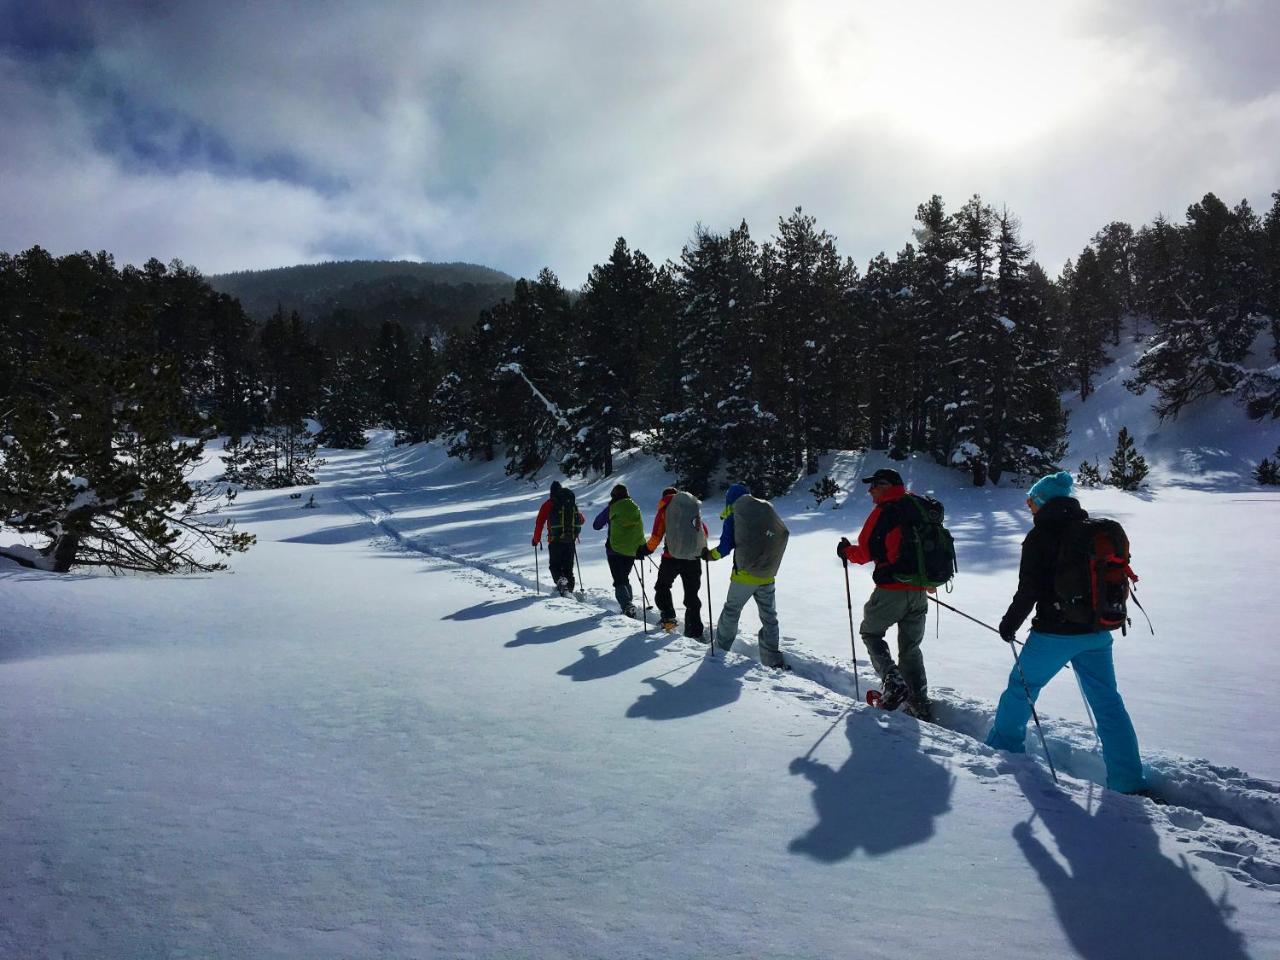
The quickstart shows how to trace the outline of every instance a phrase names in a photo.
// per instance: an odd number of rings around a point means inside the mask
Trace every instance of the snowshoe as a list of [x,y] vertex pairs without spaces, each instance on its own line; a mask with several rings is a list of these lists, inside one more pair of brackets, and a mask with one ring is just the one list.
[[566,578],[560,578],[556,580],[555,586],[558,594],[561,598],[569,596],[570,591],[569,585]]
[[676,631],[678,624],[675,619],[665,619],[660,622],[661,629],[668,634],[673,633]]
[[639,619],[640,615],[637,607],[633,604],[627,606],[622,610],[622,614],[632,619]]
[[882,691],[869,690],[866,696],[866,702],[871,706],[886,710],[896,710],[907,698],[909,691],[905,681],[897,670],[892,670],[882,679]]
[[787,660],[783,660],[778,663],[765,665],[770,669],[779,671],[780,672],[791,672],[793,668]]
[[923,722],[933,723],[934,721],[931,701],[926,698],[916,700],[908,700],[903,712]]

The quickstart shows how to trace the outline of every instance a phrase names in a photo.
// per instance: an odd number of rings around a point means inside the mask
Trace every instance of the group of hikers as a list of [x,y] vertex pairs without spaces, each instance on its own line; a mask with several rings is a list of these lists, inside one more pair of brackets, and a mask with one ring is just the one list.
[[[1026,728],[1041,689],[1068,664],[1074,669],[1096,724],[1111,790],[1147,794],[1135,732],[1116,684],[1112,654],[1112,630],[1125,628],[1131,573],[1127,539],[1118,522],[1090,517],[1075,498],[1072,474],[1062,471],[1040,478],[1027,492],[1032,525],[1023,543],[1017,589],[996,631],[1013,649],[1015,662],[985,743],[1012,752],[1025,751]],[[781,651],[775,583],[790,533],[772,505],[737,482],[726,490],[719,542],[712,548],[699,501],[691,492],[664,488],[647,537],[641,512],[624,483],[613,486],[609,502],[593,520],[593,529],[606,531],[605,549],[616,599],[623,614],[638,618],[631,578],[635,564],[662,548],[653,595],[662,629],[672,633],[678,626],[673,591],[676,579],[682,581],[685,636],[727,651],[732,648],[746,601],[755,599],[761,624],[757,637],[761,664],[774,669],[791,670]],[[835,552],[847,564],[872,564],[873,591],[865,604],[859,633],[883,689],[873,702],[885,710],[898,708],[926,723],[934,720],[922,650],[929,598],[955,571],[955,551],[938,500],[908,492],[900,473],[886,467],[861,480],[874,504],[855,541],[841,537]],[[555,480],[537,515],[532,543],[538,549],[546,529],[551,579],[562,597],[575,590],[576,545],[586,521],[571,490]],[[701,590],[703,565],[733,556],[729,589],[716,624],[703,624]],[[1029,636],[1021,645],[1015,635],[1034,610]],[[897,626],[897,660],[884,637]]]

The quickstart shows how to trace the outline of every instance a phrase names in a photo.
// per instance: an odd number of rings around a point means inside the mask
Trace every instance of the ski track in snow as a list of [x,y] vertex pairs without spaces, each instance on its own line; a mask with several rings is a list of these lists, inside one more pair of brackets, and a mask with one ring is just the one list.
[[[1144,762],[1150,787],[1166,805],[1159,808],[1178,843],[1195,844],[1188,852],[1221,868],[1236,879],[1254,888],[1280,891],[1280,785],[1250,776],[1237,768],[1216,765],[1206,760],[1144,753]],[[848,710],[872,710],[858,697],[878,682],[865,668],[859,670],[857,685],[847,663],[804,651],[795,637],[783,637],[791,673],[776,673],[758,665],[755,643],[740,634],[736,646],[756,663],[743,679],[756,684],[766,680],[769,691],[793,698],[838,724]],[[933,692],[935,723],[923,725],[922,750],[934,756],[949,759],[982,780],[1011,774],[1019,763],[1039,763],[1045,754],[1034,736],[1026,758],[998,752],[981,742],[994,714],[993,706],[942,686]],[[340,502],[378,531],[371,539],[388,548],[412,552],[532,591],[538,587],[524,569],[444,550],[423,535],[405,536],[393,526],[394,510],[378,500],[381,495],[408,495],[389,462],[390,446],[381,451],[378,466],[382,491],[362,489],[360,481],[338,482],[331,487]],[[1068,721],[1042,719],[1046,743],[1065,792],[1076,797],[1105,785],[1105,768],[1092,730]],[[684,662],[666,672],[692,666],[707,656],[707,646],[683,637],[658,652],[660,656],[678,655]],[[587,590],[561,602],[609,612],[614,602],[611,590]],[[879,724],[918,722],[902,713],[884,714]],[[1131,798],[1132,803],[1151,804],[1151,800]],[[738,659],[735,651],[723,659]]]

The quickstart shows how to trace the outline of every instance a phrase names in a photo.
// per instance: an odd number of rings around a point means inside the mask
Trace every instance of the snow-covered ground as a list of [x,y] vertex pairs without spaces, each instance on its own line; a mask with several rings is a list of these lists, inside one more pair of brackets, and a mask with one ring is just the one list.
[[[903,957],[1268,958],[1280,956],[1280,701],[1274,696],[1280,604],[1268,580],[1280,566],[1280,497],[1239,478],[1253,452],[1210,440],[1215,420],[1162,447],[1148,425],[1129,424],[1157,465],[1149,492],[1085,491],[1084,505],[1125,522],[1155,638],[1142,621],[1116,646],[1120,681],[1164,807],[1101,789],[1099,761],[1070,672],[1045,691],[1042,714],[1062,783],[1055,787],[1042,760],[996,754],[980,744],[1010,663],[998,637],[950,613],[930,625],[924,649],[941,721],[934,727],[854,702],[843,575],[833,543],[858,529],[869,505],[857,477],[887,461],[850,454],[831,457],[831,475],[853,492],[832,511],[799,494],[778,502],[793,535],[779,583],[779,608],[792,675],[764,671],[743,651],[709,662],[696,642],[651,632],[615,614],[599,535],[583,535],[584,602],[535,596],[531,520],[545,488],[505,478],[499,466],[451,462],[433,445],[395,449],[383,433],[363,452],[329,452],[312,511],[285,491],[241,494],[235,513],[260,542],[225,575],[167,578],[46,575],[0,561],[0,957]],[[898,465],[915,488],[945,499],[962,569],[947,602],[994,623],[1013,591],[1018,545],[1029,523],[1020,489],[971,489],[919,459]],[[621,473],[649,520],[666,475],[636,453],[622,458]],[[1110,402],[1096,429],[1116,429],[1146,401],[1099,394],[1074,419],[1077,425]],[[1217,477],[1197,482],[1180,450],[1218,457]],[[586,513],[602,503],[617,477],[575,487]],[[728,569],[712,565],[714,603],[722,602]],[[866,570],[854,570],[855,606],[870,589]],[[873,680],[860,649],[862,690]]]

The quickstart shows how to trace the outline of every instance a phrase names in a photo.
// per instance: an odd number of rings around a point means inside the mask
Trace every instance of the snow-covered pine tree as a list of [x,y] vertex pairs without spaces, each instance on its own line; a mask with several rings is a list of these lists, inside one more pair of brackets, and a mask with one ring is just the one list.
[[409,398],[400,415],[400,426],[396,429],[395,444],[418,443],[434,439],[439,429],[439,418],[435,401],[442,377],[441,365],[431,336],[427,334],[422,337],[414,350]]
[[498,392],[496,428],[508,458],[507,473],[527,477],[535,476],[549,460],[556,463],[571,445],[572,426],[563,409],[573,404],[575,348],[572,336],[572,313],[569,299],[555,274],[545,267],[533,283],[523,279],[516,283],[512,300],[495,307],[492,316],[503,344],[502,358],[493,373]]
[[1138,339],[1139,329],[1134,311],[1134,262],[1136,239],[1132,225],[1122,221],[1113,221],[1096,233],[1091,242],[1096,254],[1101,274],[1099,305],[1108,339],[1115,346],[1120,345],[1124,320],[1134,318],[1133,338]]
[[[941,429],[949,444],[949,463],[970,471],[974,485],[982,486],[994,465],[1003,470],[1003,427],[1012,375],[1013,354],[1010,321],[999,316],[996,277],[997,235],[998,226],[996,213],[975,194],[954,216],[957,255],[954,285],[956,325],[947,362],[952,374],[947,379],[954,392],[945,410]],[[1009,257],[1022,256],[1021,252],[1010,247]]]
[[646,379],[652,372],[649,360],[654,354],[649,340],[654,332],[652,302],[656,271],[649,258],[639,251],[631,251],[624,238],[618,237],[608,261],[593,267],[575,309],[575,330],[565,346],[576,358],[574,393],[578,400],[569,417],[576,431],[563,465],[567,473],[582,475],[593,472],[612,475],[614,452],[632,446],[634,431],[649,424],[640,423]]
[[447,371],[441,379],[434,404],[439,416],[439,428],[450,456],[489,461],[494,459],[499,436],[496,425],[498,417],[495,371],[504,361],[503,344],[498,337],[490,311],[483,311],[469,332],[452,332],[447,336],[442,354],[442,367]]
[[1278,447],[1273,459],[1264,457],[1256,467],[1253,476],[1255,481],[1260,485],[1276,486],[1280,484],[1280,449]]
[[1066,302],[1066,311],[1063,344],[1063,360],[1081,400],[1086,400],[1093,392],[1097,375],[1110,362],[1105,350],[1105,340],[1110,323],[1106,314],[1108,278],[1095,250],[1090,246],[1084,249],[1075,263],[1067,262],[1060,280]]
[[1030,259],[1030,252],[1021,241],[1017,222],[1005,210],[998,219],[996,275],[999,320],[1007,334],[1002,346],[1008,354],[996,353],[998,360],[1007,360],[1006,371],[993,390],[990,468],[992,482],[997,483],[1005,471],[1025,476],[1039,476],[1058,469],[1066,447],[1066,417],[1060,402],[1061,354],[1053,310],[1054,287],[1038,264]]
[[47,539],[37,551],[18,546],[0,550],[20,563],[63,572],[78,564],[164,573],[182,569],[220,569],[216,557],[247,549],[254,537],[236,531],[229,521],[214,516],[220,497],[213,487],[188,480],[202,456],[202,442],[173,442],[174,426],[183,417],[184,399],[177,364],[157,354],[152,304],[120,295],[127,283],[108,255],[75,254],[55,260],[37,248],[20,257],[0,259],[0,326],[21,319],[20,367],[10,370],[0,475],[0,523]]
[[[761,252],[762,316],[771,333],[778,379],[767,381],[772,388],[764,399],[787,420],[794,476],[815,474],[819,458],[843,436],[846,441],[865,442],[865,428],[857,398],[838,388],[837,378],[852,335],[853,295],[858,279],[854,264],[838,254],[833,236],[816,228],[816,219],[797,208],[790,216],[779,220],[777,239],[765,245]],[[841,430],[842,420],[850,425]]]
[[915,249],[909,245],[892,261],[882,252],[871,260],[861,284],[861,300],[865,318],[866,360],[841,372],[841,382],[862,385],[869,444],[872,448],[888,450],[893,459],[903,459],[914,446],[913,440],[923,429],[923,389],[912,285],[915,266]]
[[679,373],[673,409],[660,418],[653,448],[663,458],[667,469],[677,475],[680,486],[703,498],[710,494],[710,479],[725,458],[724,404],[731,395],[732,372],[749,365],[750,326],[759,295],[759,251],[745,222],[725,236],[697,226],[693,243],[685,247],[674,273],[678,299],[674,362]]
[[[365,410],[369,405],[370,378],[365,356],[357,352],[343,352],[332,358],[327,374],[321,388],[317,418],[322,428],[316,439],[325,446],[343,449],[362,449],[368,442],[364,432],[367,423]],[[382,413],[387,410],[379,404],[374,404]]]
[[367,392],[370,406],[371,422],[399,431],[404,429],[406,413],[414,397],[415,350],[409,334],[401,324],[392,320],[383,320],[368,360],[364,365],[369,382]]
[[923,415],[919,420],[918,434],[912,437],[911,449],[929,449],[938,463],[947,463],[954,448],[954,436],[945,429],[960,389],[953,353],[958,326],[955,279],[955,261],[958,254],[954,219],[947,215],[941,198],[935,194],[927,203],[917,206],[916,218],[919,225],[914,231],[916,250],[912,303],[919,375],[909,387],[920,391],[919,402]]
[[1236,391],[1247,372],[1242,363],[1264,320],[1258,308],[1263,286],[1258,258],[1261,247],[1261,226],[1246,202],[1231,210],[1211,193],[1188,208],[1186,227],[1182,229],[1181,258],[1171,274],[1163,278],[1166,289],[1161,300],[1154,342],[1135,365],[1135,376],[1125,385],[1138,394],[1153,385],[1158,395],[1154,408],[1162,419],[1175,417],[1187,404],[1206,396]]
[[1117,437],[1117,446],[1109,461],[1110,470],[1106,480],[1107,484],[1128,491],[1138,490],[1149,471],[1145,459],[1137,450],[1133,440],[1126,427],[1122,427]]
[[1076,475],[1076,481],[1079,486],[1085,488],[1096,488],[1102,486],[1104,482],[1096,463],[1092,463],[1087,460],[1082,460]]

